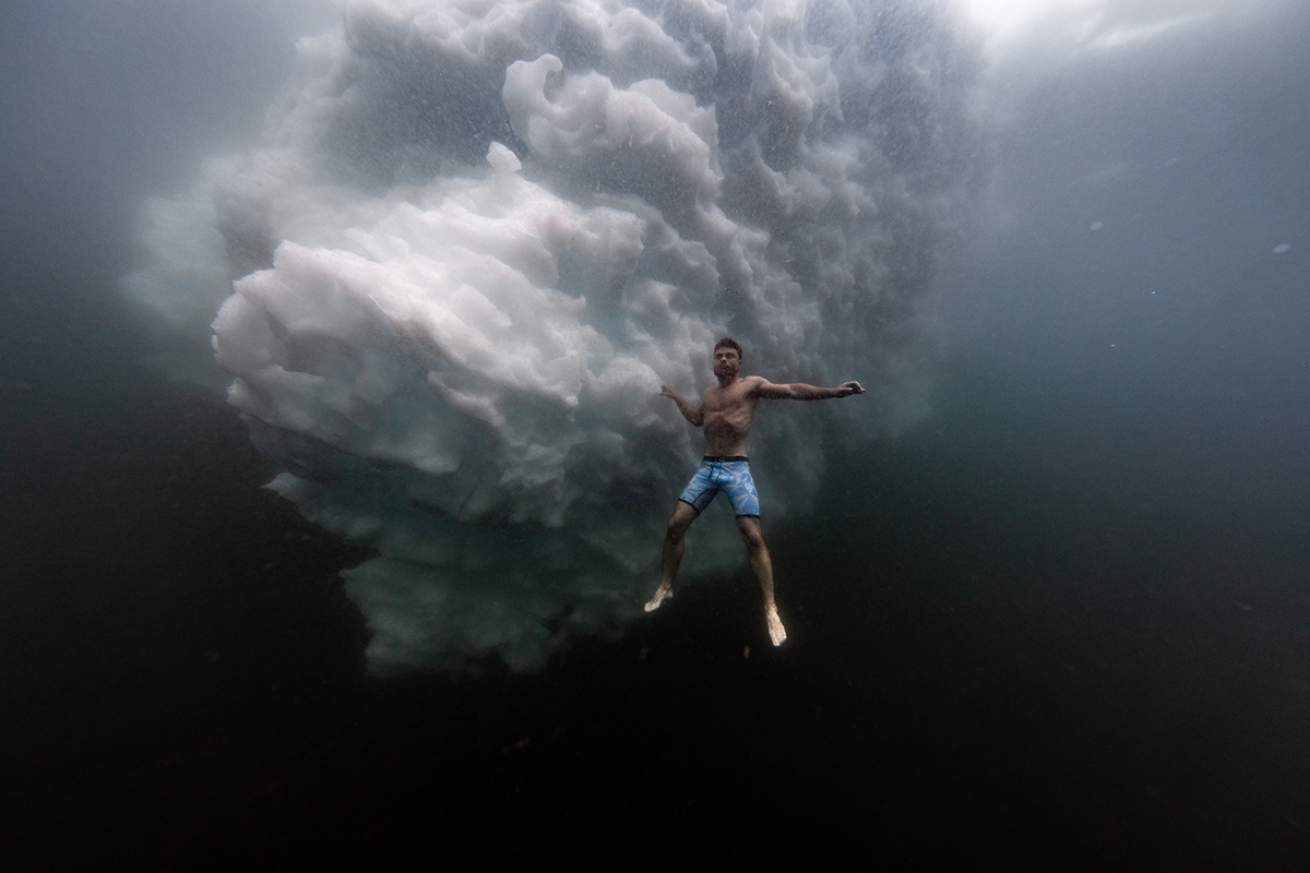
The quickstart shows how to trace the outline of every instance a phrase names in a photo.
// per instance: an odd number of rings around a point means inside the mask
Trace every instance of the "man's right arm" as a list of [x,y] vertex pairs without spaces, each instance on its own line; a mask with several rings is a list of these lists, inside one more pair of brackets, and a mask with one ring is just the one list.
[[819,387],[801,383],[776,384],[761,380],[754,390],[755,395],[763,399],[789,399],[807,401],[840,398],[866,393],[864,388],[857,381],[848,381],[834,388]]
[[662,385],[661,395],[673,399],[681,414],[694,426],[701,427],[704,421],[703,409],[699,407],[693,407],[684,400],[671,388],[667,385]]

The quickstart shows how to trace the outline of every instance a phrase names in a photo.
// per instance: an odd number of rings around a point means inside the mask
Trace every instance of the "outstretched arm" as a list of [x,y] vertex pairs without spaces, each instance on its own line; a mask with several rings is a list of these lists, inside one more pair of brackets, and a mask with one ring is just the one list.
[[671,388],[667,385],[662,385],[661,395],[673,399],[680,412],[692,425],[700,428],[703,424],[704,418],[702,407],[692,407]]
[[818,387],[802,383],[776,384],[765,381],[756,389],[756,395],[763,399],[819,400],[848,397],[852,395],[865,393],[865,389],[856,381],[849,381],[833,388]]

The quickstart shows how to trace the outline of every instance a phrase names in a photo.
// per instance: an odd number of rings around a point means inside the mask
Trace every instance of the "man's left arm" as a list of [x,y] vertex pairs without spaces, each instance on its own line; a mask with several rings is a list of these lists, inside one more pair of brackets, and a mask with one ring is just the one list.
[[787,399],[808,401],[841,398],[865,393],[865,389],[856,381],[848,381],[834,388],[819,387],[801,383],[775,384],[763,379],[753,392],[762,399]]

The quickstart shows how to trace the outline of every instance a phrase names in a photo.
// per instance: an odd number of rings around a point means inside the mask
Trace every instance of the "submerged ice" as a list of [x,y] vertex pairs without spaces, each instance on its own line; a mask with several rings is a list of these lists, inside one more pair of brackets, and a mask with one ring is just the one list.
[[[713,340],[729,332],[746,346],[746,369],[782,381],[883,383],[882,416],[910,416],[919,399],[893,376],[915,357],[911,317],[953,213],[965,196],[972,143],[964,109],[970,58],[947,15],[934,3],[785,3],[351,0],[336,31],[300,41],[297,67],[257,149],[211,163],[189,191],[147,207],[140,236],[151,262],[125,282],[129,293],[155,311],[173,367],[201,373],[204,334],[257,446],[285,467],[269,485],[315,522],[378,553],[343,575],[370,625],[369,661],[377,670],[460,667],[494,654],[514,669],[536,669],[572,632],[608,632],[637,615],[654,585],[664,519],[699,450],[697,435],[657,397],[661,381],[691,393],[706,383]],[[769,519],[806,504],[824,467],[812,410],[763,416],[752,446]],[[732,525],[704,525],[686,568],[691,574],[742,560]]]

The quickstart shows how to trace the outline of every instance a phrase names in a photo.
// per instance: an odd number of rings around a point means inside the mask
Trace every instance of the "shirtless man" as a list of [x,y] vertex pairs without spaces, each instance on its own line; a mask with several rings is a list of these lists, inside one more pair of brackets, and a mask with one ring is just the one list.
[[822,400],[865,393],[859,382],[851,381],[834,388],[821,388],[801,383],[773,384],[759,376],[740,376],[741,348],[733,339],[723,338],[714,347],[714,372],[719,384],[705,390],[699,407],[693,407],[665,384],[660,394],[672,398],[683,416],[693,425],[704,429],[706,454],[701,466],[681,496],[668,525],[663,548],[662,583],[644,609],[651,613],[672,595],[672,587],[684,550],[684,532],[720,490],[726,493],[732,503],[739,527],[747,548],[753,573],[762,590],[769,636],[776,647],[787,638],[775,604],[771,560],[760,530],[758,498],[744,450],[756,403],[762,399]]

